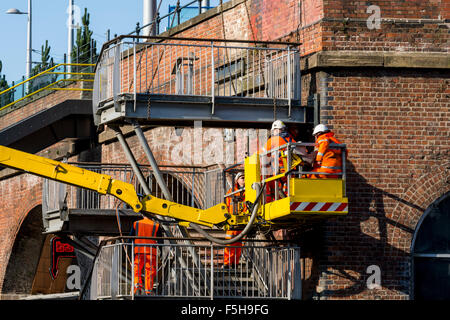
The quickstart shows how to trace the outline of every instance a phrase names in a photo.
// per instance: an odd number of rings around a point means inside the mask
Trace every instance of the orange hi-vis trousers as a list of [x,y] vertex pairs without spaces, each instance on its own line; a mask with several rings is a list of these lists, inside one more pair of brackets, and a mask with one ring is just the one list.
[[[148,253],[136,253],[134,256],[134,272],[135,294],[138,289],[144,289],[146,294],[151,293],[153,289],[154,281],[157,271],[157,255]],[[144,271],[144,284],[142,278],[142,274]]]
[[[237,265],[239,264],[242,248],[241,250],[242,244],[242,242],[236,242],[224,248],[224,266]],[[234,231],[230,230],[226,232],[226,239],[230,239],[238,235],[242,231]],[[232,247],[235,246],[237,247]]]

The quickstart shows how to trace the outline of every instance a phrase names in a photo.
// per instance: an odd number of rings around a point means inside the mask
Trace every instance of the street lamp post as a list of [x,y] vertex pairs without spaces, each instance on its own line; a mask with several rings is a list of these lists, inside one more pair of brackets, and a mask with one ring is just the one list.
[[73,30],[74,18],[73,14],[74,6],[74,0],[69,0],[69,7],[68,11],[69,15],[68,26],[68,50],[67,54],[68,72],[70,75],[71,71],[72,56],[73,42]]
[[32,60],[32,4],[31,0],[28,0],[28,12],[21,12],[20,10],[13,8],[6,11],[7,14],[27,14],[28,18],[27,33],[27,49],[26,70],[26,76],[27,80],[29,78],[31,74]]

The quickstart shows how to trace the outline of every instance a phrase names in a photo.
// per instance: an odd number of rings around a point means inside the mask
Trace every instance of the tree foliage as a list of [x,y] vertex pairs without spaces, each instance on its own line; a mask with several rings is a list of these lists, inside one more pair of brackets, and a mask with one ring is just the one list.
[[[95,63],[97,58],[97,54],[96,41],[92,37],[93,31],[91,31],[89,27],[90,21],[90,15],[85,7],[83,18],[82,16],[82,23],[81,27],[77,31],[76,40],[72,52],[72,63]],[[75,68],[76,70],[80,70],[80,68]]]
[[55,65],[52,57],[50,57],[50,52],[51,48],[48,44],[48,40],[46,40],[45,45],[41,45],[41,61],[34,67],[33,68],[31,72],[31,76],[35,75],[52,67]]
[[[12,92],[8,92],[1,95],[0,96],[0,107],[4,106],[12,102],[12,96],[13,98]],[[3,75],[1,74],[2,68],[2,62],[0,59],[0,92],[1,92],[8,89],[9,87],[8,83],[7,83],[5,75]]]
[[[48,44],[48,40],[46,40],[45,45],[41,45],[41,61],[33,68],[31,72],[31,77],[53,67],[55,64],[53,59],[50,55],[51,48]],[[33,92],[50,84],[56,81],[57,76],[49,74],[44,74],[30,81],[30,85],[29,92]]]

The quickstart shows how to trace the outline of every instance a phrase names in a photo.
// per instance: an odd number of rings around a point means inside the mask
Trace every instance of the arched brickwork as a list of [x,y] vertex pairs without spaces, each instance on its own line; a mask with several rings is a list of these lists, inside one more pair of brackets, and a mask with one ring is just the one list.
[[[427,208],[444,194],[450,191],[450,162],[434,166],[426,173],[419,178],[404,192],[403,201],[398,201],[392,213],[392,219],[398,223],[405,225],[415,231],[419,221]],[[405,234],[395,223],[388,235],[388,241],[395,247],[399,247],[403,250],[410,252],[413,234]]]
[[[3,287],[9,264],[12,258],[12,253],[17,240],[19,239],[22,228],[27,228],[27,218],[31,212],[33,217],[31,219],[35,224],[39,220],[42,226],[42,217],[40,207],[42,200],[42,178],[26,174],[21,174],[7,180],[0,181],[2,196],[1,210],[2,214],[0,218],[1,229],[0,236],[0,292],[3,292]],[[42,229],[34,229],[37,238],[42,236]]]
[[39,205],[29,211],[26,215],[25,219],[21,222],[19,230],[14,238],[15,240],[10,252],[8,263],[5,272],[2,288],[2,294],[30,294],[40,256],[43,243],[45,237],[42,233],[42,207]]

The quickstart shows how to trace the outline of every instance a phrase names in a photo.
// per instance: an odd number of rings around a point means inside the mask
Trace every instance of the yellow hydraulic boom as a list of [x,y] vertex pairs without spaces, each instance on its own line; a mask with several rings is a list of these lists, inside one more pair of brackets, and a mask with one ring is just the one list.
[[95,191],[101,194],[109,194],[121,200],[127,204],[136,212],[146,212],[158,215],[165,216],[210,227],[215,225],[220,226],[226,223],[228,215],[227,209],[225,204],[220,204],[205,210],[198,209],[165,200],[148,195],[141,200],[138,196],[134,186],[128,183],[118,180],[113,179],[107,175],[94,172],[74,166],[13,149],[4,146],[0,146],[0,164],[10,168],[17,169],[49,179]]
[[[284,173],[275,175],[269,178],[262,179],[260,168],[259,154],[255,154],[245,159],[245,199],[249,207],[248,211],[230,215],[224,202],[207,209],[199,209],[162,199],[149,195],[139,198],[133,185],[122,181],[116,180],[109,176],[13,149],[0,145],[0,165],[6,166],[60,182],[95,191],[101,194],[109,194],[121,200],[127,204],[136,212],[158,215],[176,219],[184,226],[192,226],[198,228],[195,224],[211,227],[216,227],[224,229],[244,229],[243,234],[253,225],[260,229],[277,229],[305,223],[314,220],[344,215],[348,214],[348,200],[345,196],[345,179],[305,179],[303,175],[299,176],[291,175],[289,170]],[[261,196],[264,192],[264,185],[273,181],[277,184],[279,179],[284,179],[288,185],[288,191],[285,196],[270,202],[261,204]],[[291,164],[297,165],[301,161],[293,158]]]

